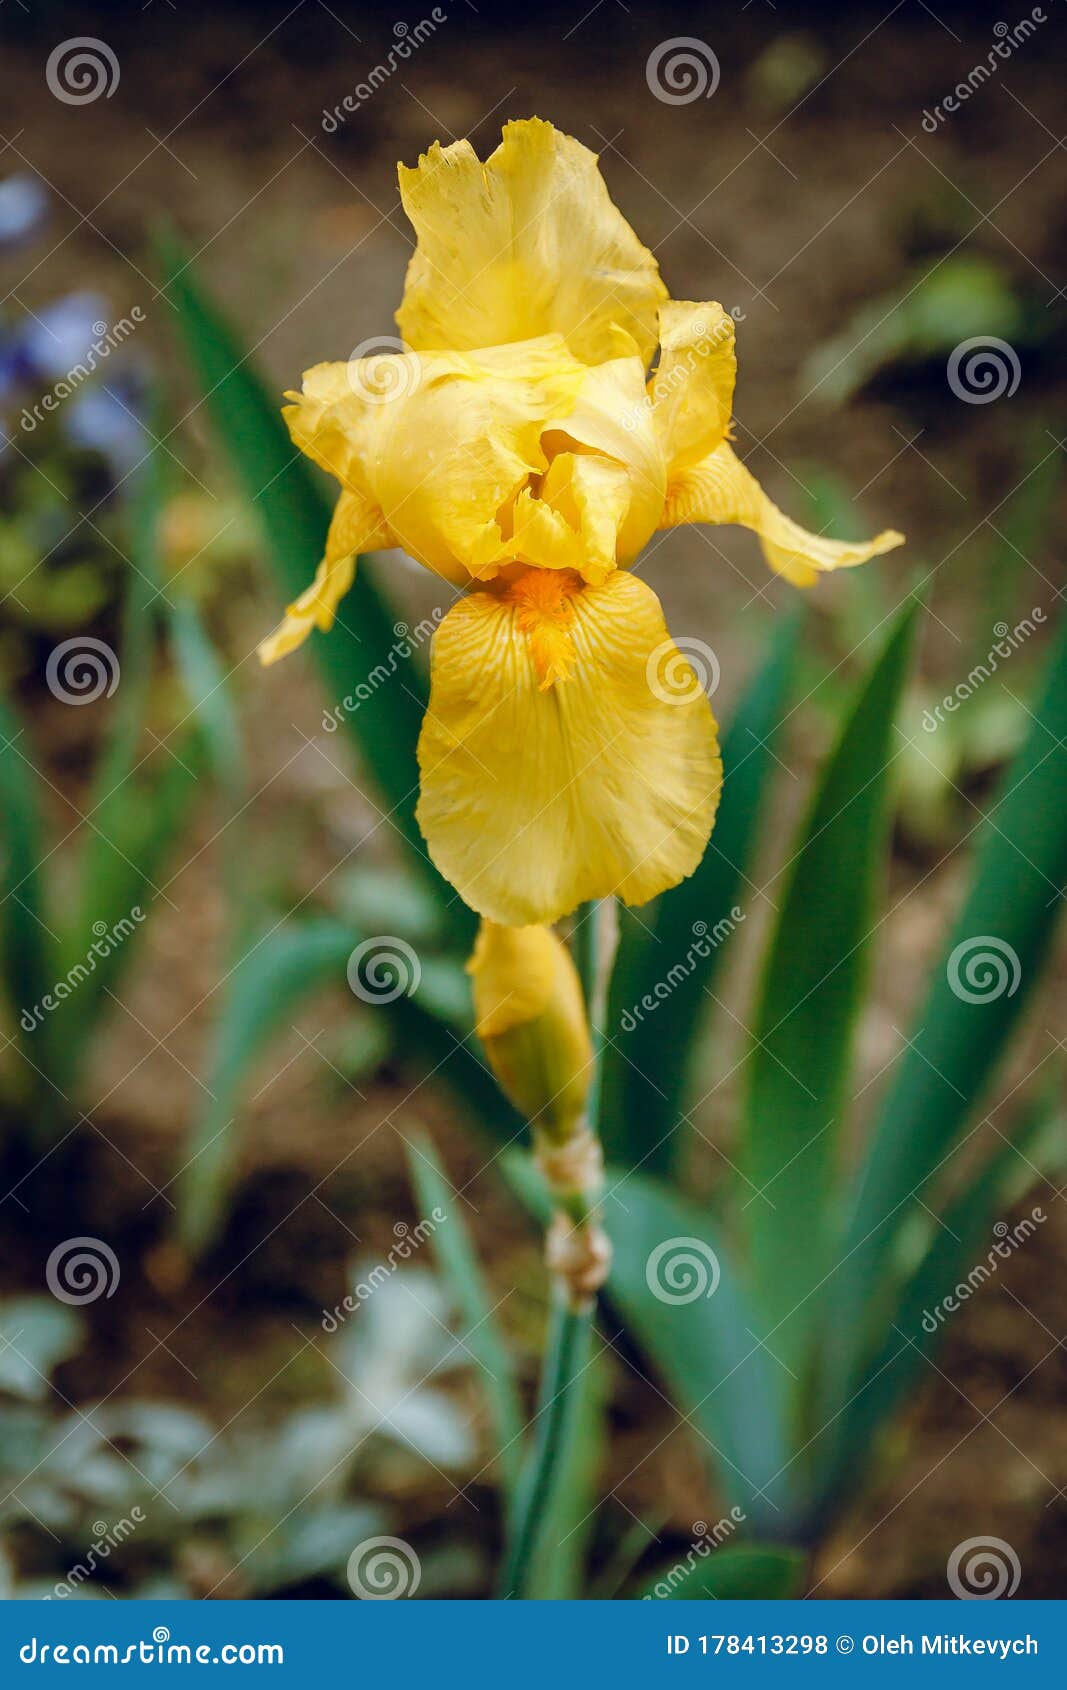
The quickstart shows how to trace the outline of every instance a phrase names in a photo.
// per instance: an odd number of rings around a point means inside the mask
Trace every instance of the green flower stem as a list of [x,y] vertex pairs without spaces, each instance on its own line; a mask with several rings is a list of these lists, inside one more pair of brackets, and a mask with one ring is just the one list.
[[[551,1548],[556,1480],[568,1463],[572,1442],[579,1426],[590,1356],[596,1296],[579,1289],[583,1254],[591,1260],[594,1280],[604,1275],[609,1257],[608,1246],[599,1223],[600,1176],[597,1168],[594,1183],[551,1189],[557,1217],[549,1236],[549,1259],[554,1268],[553,1303],[542,1374],[534,1444],[523,1471],[515,1499],[499,1592],[502,1597],[528,1598],[538,1565]],[[599,1108],[604,1009],[613,958],[614,900],[606,899],[583,906],[574,939],[575,960],[586,998],[594,1050],[594,1065],[582,1137],[595,1134]],[[553,1253],[553,1237],[562,1231],[563,1255]],[[564,1262],[568,1256],[580,1266],[568,1279]]]
[[541,1553],[549,1548],[555,1483],[578,1424],[582,1393],[589,1363],[594,1309],[591,1301],[576,1309],[560,1290],[554,1300],[542,1376],[534,1449],[522,1475],[516,1495],[508,1547],[500,1579],[498,1596],[524,1598],[529,1594],[530,1582]]

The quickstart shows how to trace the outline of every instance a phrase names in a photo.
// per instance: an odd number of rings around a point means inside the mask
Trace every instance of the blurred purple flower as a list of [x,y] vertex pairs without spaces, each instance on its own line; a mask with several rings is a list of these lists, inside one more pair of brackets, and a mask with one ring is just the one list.
[[24,381],[49,383],[69,374],[86,356],[92,343],[106,333],[109,318],[106,301],[99,295],[85,290],[63,296],[25,319],[18,334],[18,361],[20,375]]
[[80,447],[96,451],[107,460],[117,481],[130,472],[150,448],[151,441],[141,417],[142,399],[138,384],[129,378],[121,378],[83,390],[64,407],[64,429],[71,442]]
[[19,173],[0,181],[0,251],[17,247],[33,237],[40,229],[47,213],[48,201],[46,192],[38,178],[27,173]]

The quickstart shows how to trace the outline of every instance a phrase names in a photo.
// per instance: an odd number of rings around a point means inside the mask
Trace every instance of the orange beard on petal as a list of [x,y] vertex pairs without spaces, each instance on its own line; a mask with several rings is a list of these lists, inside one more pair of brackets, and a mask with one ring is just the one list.
[[571,629],[574,613],[573,600],[585,588],[581,576],[574,570],[530,567],[512,581],[504,593],[504,602],[515,606],[517,627],[527,637],[530,654],[540,679],[540,691],[546,691],[559,681],[567,680],[576,658]]

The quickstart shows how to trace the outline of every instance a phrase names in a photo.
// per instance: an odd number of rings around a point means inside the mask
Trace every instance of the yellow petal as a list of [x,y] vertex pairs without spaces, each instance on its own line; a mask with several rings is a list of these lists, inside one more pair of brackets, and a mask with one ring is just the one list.
[[736,371],[734,319],[718,304],[668,301],[660,309],[660,360],[649,385],[655,423],[659,432],[671,481],[683,470],[707,456],[725,438],[731,415]]
[[776,507],[725,441],[702,461],[686,471],[671,484],[662,522],[664,528],[686,523],[738,524],[757,532],[767,561],[773,569],[797,586],[810,586],[821,572],[859,565],[902,544],[905,536],[893,530],[883,531],[870,541],[853,543],[832,541],[806,531]]
[[566,420],[542,438],[549,455],[577,446],[581,452],[603,456],[625,467],[630,493],[624,515],[618,511],[618,532],[614,551],[619,565],[631,562],[660,524],[667,483],[666,466],[649,396],[645,389],[644,366],[637,357],[614,359],[588,370]]
[[445,148],[435,143],[414,169],[399,166],[401,199],[418,237],[397,319],[404,340],[415,349],[471,349],[560,332],[575,355],[591,364],[616,356],[628,336],[647,365],[655,348],[657,306],[666,296],[656,262],[612,203],[593,152],[538,118],[506,124],[501,143],[483,166],[467,140]]
[[341,493],[328,532],[325,555],[318,567],[312,584],[288,607],[282,623],[257,649],[263,665],[272,664],[298,647],[315,626],[326,632],[333,625],[339,601],[352,585],[357,555],[372,546],[387,546],[393,543],[379,513],[360,495],[345,490]]
[[[434,639],[430,703],[418,745],[422,784],[418,818],[433,861],[473,908],[496,922],[520,926],[553,921],[586,899],[617,893],[629,903],[642,903],[693,872],[710,836],[721,780],[714,719],[695,677],[668,637],[656,595],[634,575],[616,570],[601,586],[576,586],[570,595],[573,662],[568,677],[543,690],[532,618],[523,614],[522,581],[505,592],[474,591],[461,599],[440,624]],[[658,682],[665,666],[672,672],[672,691]]]
[[488,1059],[506,1095],[527,1119],[557,1138],[568,1137],[582,1117],[593,1071],[593,1054],[581,986],[570,953],[555,933],[545,926],[508,927],[483,920],[470,963],[477,1030]]
[[544,430],[566,420],[586,375],[585,366],[570,356],[560,335],[548,335],[536,341],[485,349],[475,355],[445,352],[386,354],[345,364],[319,365],[305,374],[303,391],[284,412],[296,445],[381,511],[396,543],[417,560],[459,585],[482,573],[495,573],[503,554],[500,518],[531,477],[544,472],[549,461],[540,441]]

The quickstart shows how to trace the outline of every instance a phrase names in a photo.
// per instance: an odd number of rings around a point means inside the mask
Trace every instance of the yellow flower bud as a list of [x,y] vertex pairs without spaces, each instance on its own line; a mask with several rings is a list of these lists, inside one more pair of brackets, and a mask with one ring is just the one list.
[[581,1123],[593,1070],[593,1054],[581,985],[568,949],[551,929],[543,926],[508,927],[484,920],[468,968],[472,978],[477,1031],[490,1064],[506,1096],[531,1123],[558,1143],[572,1136]]

